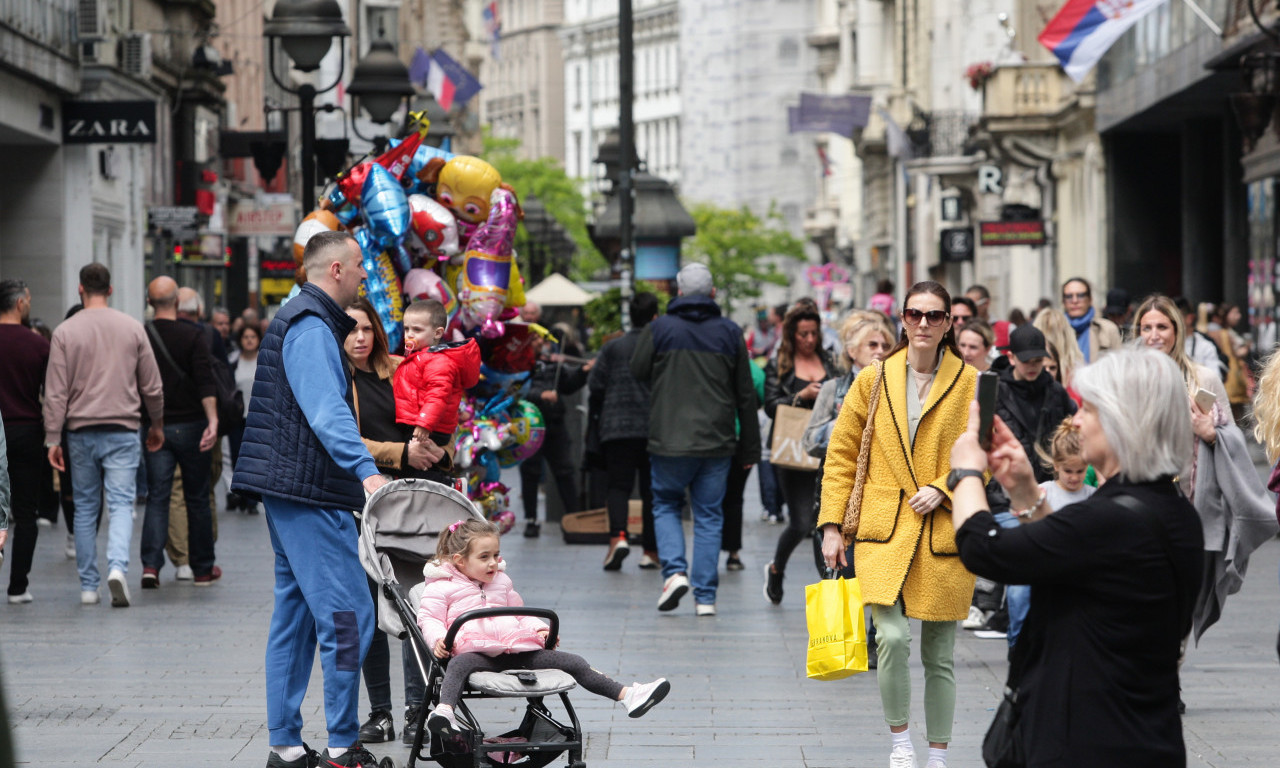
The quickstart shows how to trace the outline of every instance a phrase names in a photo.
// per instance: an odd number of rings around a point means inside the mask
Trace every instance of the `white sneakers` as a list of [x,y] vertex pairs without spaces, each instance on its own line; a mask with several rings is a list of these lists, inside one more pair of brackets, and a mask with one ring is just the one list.
[[194,581],[194,574],[189,564],[177,566],[175,573],[176,580],[183,581]]
[[77,556],[74,535],[68,532],[64,550],[65,558],[74,560]]
[[107,580],[108,587],[111,595],[111,605],[114,607],[128,607],[130,604],[130,595],[124,572],[119,569],[112,569],[109,573]]
[[894,747],[890,755],[889,768],[916,768],[915,755],[913,748],[908,745],[900,745]]
[[695,608],[695,614],[700,617],[705,616],[716,616],[716,608],[715,604],[708,604],[698,603]]
[[81,605],[94,605],[100,603],[100,596],[98,590],[83,590],[81,593]]
[[627,709],[629,718],[638,718],[642,716],[654,706],[662,701],[670,691],[670,683],[663,678],[658,679],[646,684],[633,683],[620,701]]
[[685,574],[677,573],[665,580],[657,607],[659,611],[670,611],[678,607],[679,601],[688,591],[690,587],[690,582]]
[[439,705],[432,712],[427,719],[425,724],[428,730],[442,739],[448,739],[462,735],[463,730],[457,720],[456,715],[452,706]]
[[23,593],[18,595],[8,595],[8,604],[21,604],[30,603],[33,601],[33,597],[28,590]]

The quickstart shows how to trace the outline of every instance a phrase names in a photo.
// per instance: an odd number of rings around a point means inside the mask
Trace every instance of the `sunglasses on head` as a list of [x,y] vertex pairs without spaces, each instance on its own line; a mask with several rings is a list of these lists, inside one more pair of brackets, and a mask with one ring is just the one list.
[[946,311],[940,310],[934,310],[925,312],[912,308],[905,308],[902,313],[902,318],[905,323],[912,326],[918,326],[922,320],[926,321],[929,326],[934,327],[939,326],[945,322],[949,315]]

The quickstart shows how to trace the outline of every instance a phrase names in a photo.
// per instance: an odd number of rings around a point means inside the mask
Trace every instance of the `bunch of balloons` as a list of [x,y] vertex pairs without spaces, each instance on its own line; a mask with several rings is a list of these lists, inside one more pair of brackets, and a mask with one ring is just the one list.
[[529,343],[535,333],[546,334],[545,329],[512,321],[526,301],[513,243],[515,232],[523,215],[515,193],[492,165],[477,157],[456,154],[423,144],[430,125],[421,113],[413,113],[417,128],[380,156],[359,162],[339,176],[317,210],[308,214],[296,231],[293,251],[300,270],[306,242],[319,231],[346,229],[357,240],[367,275],[361,290],[376,310],[393,353],[398,351],[403,341],[402,312],[413,301],[432,298],[444,304],[451,338],[475,337],[481,343],[483,381],[463,399],[455,442],[455,464],[464,474],[468,495],[490,519],[508,531],[516,520],[508,508],[507,488],[500,483],[501,471],[537,453],[546,432],[542,414],[534,404],[522,399],[534,362]]

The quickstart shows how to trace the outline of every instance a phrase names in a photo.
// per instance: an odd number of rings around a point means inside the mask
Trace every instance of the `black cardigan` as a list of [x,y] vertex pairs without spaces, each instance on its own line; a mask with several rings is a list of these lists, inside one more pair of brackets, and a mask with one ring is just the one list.
[[[1003,583],[1032,585],[1031,608],[1018,643],[1025,656],[1020,692],[1023,714],[1020,727],[1029,767],[1064,768],[1116,766],[1174,768],[1185,766],[1177,670],[1180,642],[1188,632],[1203,559],[1203,535],[1198,515],[1173,482],[1127,483],[1117,476],[1085,502],[1067,506],[1038,522],[1003,530],[987,511],[972,516],[956,534],[962,563],[975,574]],[[1114,501],[1123,492],[1157,512],[1169,535],[1172,559],[1143,514]]]

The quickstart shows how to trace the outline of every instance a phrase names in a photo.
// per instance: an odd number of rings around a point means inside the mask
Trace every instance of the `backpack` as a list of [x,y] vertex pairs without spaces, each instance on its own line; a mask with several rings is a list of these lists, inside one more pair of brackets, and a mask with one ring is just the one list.
[[[201,324],[200,328],[205,336],[207,350],[210,358],[210,365],[215,385],[219,436],[225,436],[244,423],[244,405],[242,393],[237,390],[232,370],[224,360],[220,360],[213,354],[209,334],[216,332],[212,327]],[[188,374],[172,357],[152,323],[147,321],[146,329],[156,348],[169,366],[178,372],[184,381],[190,378]]]

